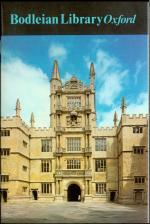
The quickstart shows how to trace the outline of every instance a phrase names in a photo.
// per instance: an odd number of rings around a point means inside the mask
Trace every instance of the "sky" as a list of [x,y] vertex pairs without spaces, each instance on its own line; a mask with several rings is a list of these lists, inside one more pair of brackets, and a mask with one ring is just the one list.
[[84,84],[88,85],[90,81],[89,78],[89,71],[90,63],[94,62],[95,72],[96,107],[97,115],[97,127],[113,127],[113,115],[116,110],[119,119],[121,114],[120,107],[122,97],[125,96],[127,104],[127,114],[148,114],[148,40],[146,35],[49,35],[45,36],[43,35],[37,36],[2,36],[1,45],[2,58],[1,67],[1,101],[2,107],[1,112],[2,116],[11,116],[15,115],[15,104],[18,97],[21,105],[21,118],[29,125],[31,113],[33,112],[35,117],[35,127],[49,127],[50,123],[49,119],[50,103],[49,97],[50,91],[50,84],[49,82],[51,78],[54,60],[58,60],[60,75],[63,83],[71,78],[72,75],[76,75],[78,79],[82,80]]

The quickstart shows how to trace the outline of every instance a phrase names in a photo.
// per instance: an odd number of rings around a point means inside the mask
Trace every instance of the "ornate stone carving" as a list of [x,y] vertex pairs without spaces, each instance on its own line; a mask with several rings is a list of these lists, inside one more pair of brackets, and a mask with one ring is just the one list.
[[67,126],[78,127],[82,126],[81,125],[81,116],[79,116],[77,112],[74,110],[72,111],[71,111],[69,116],[66,117],[66,120]]
[[83,87],[83,83],[79,80],[75,77],[77,76],[72,76],[72,78],[68,81],[65,83],[64,88],[67,89],[80,89],[80,91]]

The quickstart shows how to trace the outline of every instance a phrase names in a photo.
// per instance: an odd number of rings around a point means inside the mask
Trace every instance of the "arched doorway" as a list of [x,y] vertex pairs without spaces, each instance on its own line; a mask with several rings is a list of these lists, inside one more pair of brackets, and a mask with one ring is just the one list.
[[81,201],[81,190],[79,186],[75,184],[71,184],[70,186],[69,184],[68,191],[68,201]]

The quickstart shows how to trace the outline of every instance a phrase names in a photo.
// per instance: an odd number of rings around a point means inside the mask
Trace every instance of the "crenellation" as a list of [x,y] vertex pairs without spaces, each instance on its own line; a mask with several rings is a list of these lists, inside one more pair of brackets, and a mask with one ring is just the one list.
[[14,116],[5,116],[7,117],[3,116],[1,117],[1,121],[12,121],[14,118]]
[[115,127],[99,127],[97,128],[93,128],[93,136],[101,136],[99,137],[105,136],[109,136],[107,137],[111,136],[110,137],[112,136],[113,138],[116,134],[117,128]]
[[51,128],[43,127],[38,127],[33,129],[36,131],[49,131],[50,129]]
[[132,117],[134,118],[138,118],[138,115],[137,114],[133,114]]
[[114,127],[101,127],[97,128],[98,131],[102,131],[100,130],[105,131],[111,131],[115,129]]
[[13,118],[4,118],[3,121],[13,121]]
[[103,126],[105,127],[99,127],[95,129],[98,131],[106,131],[111,132],[117,129],[114,127],[107,127]]
[[52,128],[46,128],[48,127],[41,128],[43,127],[40,127],[36,128],[32,128],[30,129],[31,137],[32,139],[32,137],[36,138],[34,137],[39,138],[50,137],[54,137],[55,135],[55,133]]
[[13,118],[10,116],[6,116],[6,120],[7,119]]
[[120,130],[122,124],[122,126],[125,125],[127,126],[128,125],[132,126],[137,125],[147,125],[148,118],[147,114],[126,114],[128,115],[123,115],[121,118],[121,126],[120,124],[119,128]]
[[127,114],[126,117],[130,119],[135,119],[133,118],[138,119],[143,118],[145,118],[143,119],[148,118],[148,114]]
[[9,126],[13,126],[11,127],[16,126],[16,117],[12,116],[7,116],[5,117],[1,117],[1,129],[4,125],[4,127]]

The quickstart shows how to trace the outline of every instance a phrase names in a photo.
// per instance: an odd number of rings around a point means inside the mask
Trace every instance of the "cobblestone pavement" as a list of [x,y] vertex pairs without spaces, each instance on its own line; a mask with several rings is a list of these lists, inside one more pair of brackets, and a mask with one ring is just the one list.
[[45,202],[10,202],[1,204],[1,219],[2,223],[148,223],[147,216],[147,206],[143,205],[123,205],[111,203],[89,202],[84,203],[80,202],[55,202],[51,203]]

